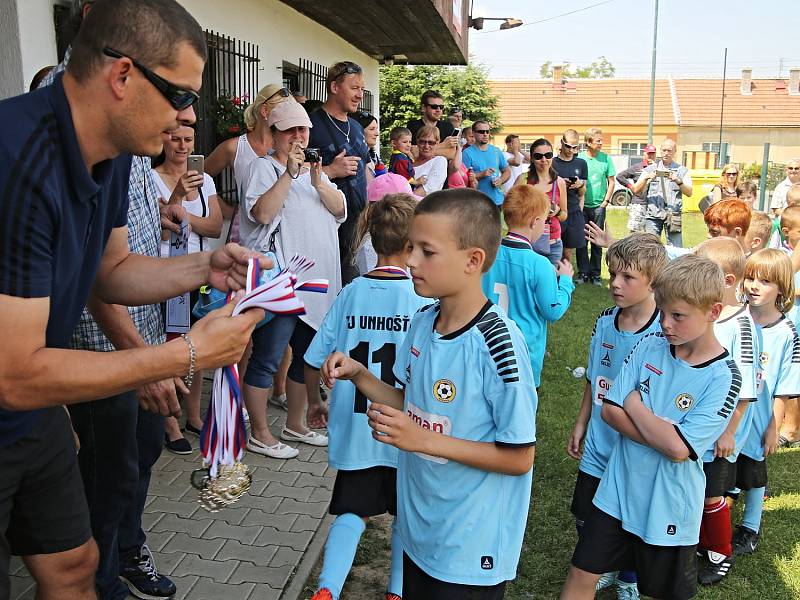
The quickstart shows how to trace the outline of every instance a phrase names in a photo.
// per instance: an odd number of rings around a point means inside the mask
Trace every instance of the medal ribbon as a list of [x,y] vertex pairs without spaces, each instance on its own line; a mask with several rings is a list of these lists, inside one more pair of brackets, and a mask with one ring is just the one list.
[[[246,430],[243,412],[243,402],[237,364],[215,369],[209,408],[200,435],[203,464],[208,467],[210,478],[216,478],[220,465],[231,465],[241,461],[246,443]],[[298,283],[298,275],[314,266],[314,262],[296,254],[276,277],[259,285],[260,270],[257,259],[251,259],[248,267],[246,293],[238,301],[232,313],[233,317],[250,308],[260,308],[275,315],[305,315],[304,303],[295,293],[299,291],[325,293],[328,289],[328,279],[313,279]],[[228,294],[229,302],[233,294]]]
[[375,267],[372,271],[377,271],[395,275],[400,275],[408,277],[408,273],[406,270],[399,267],[389,265],[387,266]]

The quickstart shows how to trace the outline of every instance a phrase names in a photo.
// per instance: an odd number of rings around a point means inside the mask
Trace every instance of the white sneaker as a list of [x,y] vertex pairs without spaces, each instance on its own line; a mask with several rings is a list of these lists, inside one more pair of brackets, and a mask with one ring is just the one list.
[[328,446],[328,437],[310,430],[306,434],[302,434],[288,428],[284,427],[280,435],[280,439],[287,441],[304,443],[315,446],[324,447]]
[[247,442],[246,447],[249,451],[276,459],[290,459],[295,457],[300,453],[297,449],[279,442],[272,446],[269,446],[258,440],[250,436]]
[[286,394],[279,395],[272,395],[268,401],[270,405],[283,410],[288,411],[288,402]]
[[636,583],[630,583],[617,580],[617,600],[640,600],[640,595],[638,591],[638,587]]
[[596,586],[596,591],[600,591],[609,587],[613,585],[617,580],[618,572],[610,572],[602,575]]

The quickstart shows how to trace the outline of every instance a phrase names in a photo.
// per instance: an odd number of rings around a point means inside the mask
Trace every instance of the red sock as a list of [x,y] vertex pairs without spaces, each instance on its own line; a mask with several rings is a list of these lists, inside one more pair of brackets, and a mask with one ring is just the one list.
[[703,514],[700,531],[700,538],[698,546],[700,549],[713,551],[730,557],[733,553],[732,546],[732,531],[730,517],[730,509],[723,498],[718,504],[704,506]]

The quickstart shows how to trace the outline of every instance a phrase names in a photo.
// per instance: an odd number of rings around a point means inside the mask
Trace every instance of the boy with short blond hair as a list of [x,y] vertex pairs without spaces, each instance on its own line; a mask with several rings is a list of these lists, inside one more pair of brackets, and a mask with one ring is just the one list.
[[656,303],[660,311],[662,331],[644,337],[625,359],[623,367],[603,400],[602,418],[621,434],[607,465],[573,556],[571,568],[561,596],[562,600],[592,599],[601,573],[622,569],[636,570],[640,592],[648,596],[681,600],[694,597],[697,585],[696,556],[705,485],[701,456],[723,432],[733,412],[742,379],[735,363],[714,336],[713,324],[721,312],[725,281],[720,268],[710,260],[688,254],[669,263],[653,281]]
[[[601,419],[601,409],[604,399],[632,348],[644,337],[661,329],[651,283],[667,263],[667,253],[659,238],[651,233],[634,233],[611,245],[606,255],[609,272],[609,289],[615,306],[606,309],[597,317],[591,337],[583,400],[567,448],[567,453],[573,458],[581,460],[571,506],[579,532],[592,510],[592,501],[613,449],[620,435]],[[600,590],[616,583],[619,598],[638,598],[635,572],[605,573],[598,585]]]
[[418,204],[409,234],[412,250],[407,262],[417,294],[439,300],[416,313],[397,356],[394,373],[404,390],[383,383],[360,364],[340,352],[330,355],[321,368],[324,380],[332,386],[336,379],[349,379],[372,403],[367,413],[376,440],[401,448],[398,466],[398,529],[405,555],[403,569],[403,600],[461,600],[467,598],[502,599],[507,581],[515,577],[529,508],[535,441],[537,396],[526,345],[517,325],[483,295],[480,278],[490,267],[498,250],[501,234],[499,209],[485,194],[468,188],[433,192]]
[[767,247],[772,229],[772,219],[765,212],[753,210],[749,227],[745,239],[744,248],[746,255]]

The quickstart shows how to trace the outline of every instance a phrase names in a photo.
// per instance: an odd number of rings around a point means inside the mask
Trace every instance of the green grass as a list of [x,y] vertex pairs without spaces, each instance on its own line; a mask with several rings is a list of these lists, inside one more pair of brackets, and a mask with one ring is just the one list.
[[[569,372],[576,366],[585,366],[590,332],[596,315],[611,303],[606,287],[579,285],[575,292],[570,309],[561,321],[551,326],[548,336],[548,353],[545,359],[537,422],[537,451],[532,502],[517,580],[510,585],[506,597],[510,600],[557,598],[567,572],[576,540],[574,521],[569,509],[578,464],[567,456],[564,449],[582,397],[583,379],[574,379]],[[775,598],[800,598],[800,480],[796,473],[800,450],[782,450],[769,459],[770,491],[772,495],[765,504],[762,542],[755,554],[738,560],[728,578],[716,587],[700,589],[697,598],[704,600]],[[697,213],[686,215],[684,222],[685,245],[695,245],[707,237],[702,219]],[[625,212],[611,211],[608,217],[609,226],[617,238],[625,233]],[[741,520],[741,511],[738,507],[734,512],[734,521]],[[610,591],[597,596],[606,599],[616,597]]]

